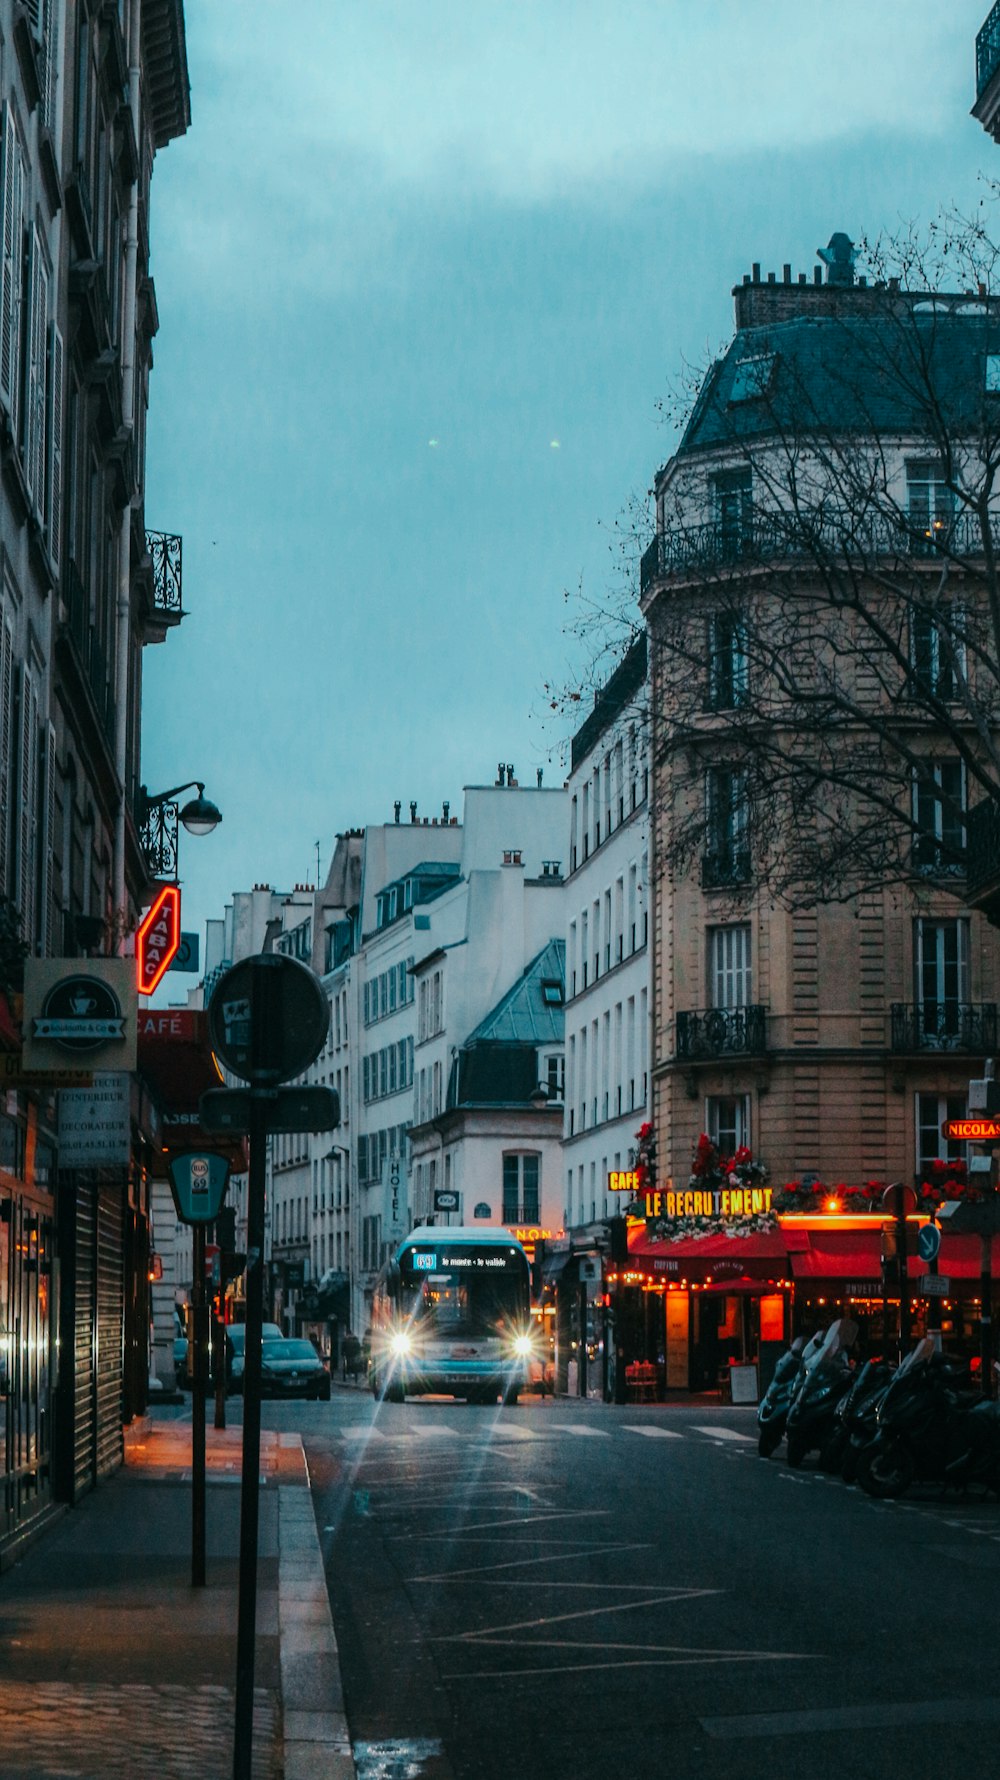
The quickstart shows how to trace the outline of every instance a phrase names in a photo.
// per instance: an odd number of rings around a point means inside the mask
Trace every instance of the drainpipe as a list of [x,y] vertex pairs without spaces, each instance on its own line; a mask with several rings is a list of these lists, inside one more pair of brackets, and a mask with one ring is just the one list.
[[[128,751],[130,638],[131,531],[132,489],[123,511],[118,543],[118,583],[116,617],[116,702],[115,765],[120,789],[114,837],[114,913],[118,927],[115,950],[120,954],[125,951],[126,925],[125,846]],[[141,169],[140,120],[140,28],[141,0],[131,0],[129,15],[129,103],[139,162],[130,190],[127,219],[124,296],[122,314],[122,401],[124,425],[129,433],[134,433],[135,352],[139,182]]]

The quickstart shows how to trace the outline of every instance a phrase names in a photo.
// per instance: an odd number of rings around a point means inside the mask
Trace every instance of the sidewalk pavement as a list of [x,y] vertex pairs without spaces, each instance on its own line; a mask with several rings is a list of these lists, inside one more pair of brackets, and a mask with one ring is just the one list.
[[[207,1430],[207,1586],[191,1586],[191,1423],[141,1420],[126,1436],[126,1464],[44,1535],[0,1581],[0,1780],[231,1780],[237,1624],[241,1429]],[[300,1435],[262,1431],[253,1780],[354,1780],[355,1770],[344,1711],[338,1656]]]

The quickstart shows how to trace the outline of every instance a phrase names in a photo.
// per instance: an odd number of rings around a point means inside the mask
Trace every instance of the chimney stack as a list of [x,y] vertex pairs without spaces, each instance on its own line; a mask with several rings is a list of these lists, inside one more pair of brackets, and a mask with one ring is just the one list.
[[417,804],[416,800],[411,800],[409,806],[411,824],[417,824]]
[[400,824],[401,812],[401,800],[395,800],[394,805],[394,820],[396,824]]

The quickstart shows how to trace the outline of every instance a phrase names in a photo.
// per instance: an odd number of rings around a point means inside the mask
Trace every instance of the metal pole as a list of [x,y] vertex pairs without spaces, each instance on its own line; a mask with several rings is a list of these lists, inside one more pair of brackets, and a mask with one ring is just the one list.
[[991,1262],[992,1238],[990,1234],[984,1234],[981,1238],[981,1267],[980,1288],[981,1292],[980,1339],[981,1373],[981,1390],[984,1397],[989,1398],[992,1394],[992,1283]]
[[245,1357],[244,1361],[242,1473],[233,1780],[251,1780],[252,1760],[259,1510],[261,1391],[261,1336],[263,1316],[263,1268],[267,1115],[265,1098],[252,1089],[249,1138]]
[[205,1226],[197,1223],[193,1228],[193,1262],[191,1339],[193,1343],[192,1400],[192,1586],[204,1586],[206,1581],[206,1374],[205,1283]]
[[226,1345],[225,1326],[221,1319],[213,1312],[211,1320],[213,1365],[215,1384],[215,1408],[214,1425],[217,1430],[226,1430]]
[[896,1225],[897,1259],[900,1297],[899,1310],[899,1358],[901,1363],[909,1350],[911,1331],[911,1307],[908,1270],[906,1207],[906,1195],[903,1184],[896,1186]]

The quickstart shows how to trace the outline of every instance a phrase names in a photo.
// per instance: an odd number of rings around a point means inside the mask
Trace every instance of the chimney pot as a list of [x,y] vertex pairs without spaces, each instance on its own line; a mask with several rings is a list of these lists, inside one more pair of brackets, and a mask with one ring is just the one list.
[[752,262],[752,281],[755,285],[760,282],[760,262]]
[[412,800],[409,805],[411,823],[414,824],[417,822],[417,804],[415,800]]
[[821,267],[815,267],[813,274],[813,283],[818,286],[822,285],[823,280]]
[[393,808],[394,808],[394,820],[397,825],[400,821],[401,813],[401,800],[395,800]]
[[783,282],[789,285],[792,281],[791,267],[790,263],[785,263],[783,266]]

